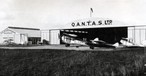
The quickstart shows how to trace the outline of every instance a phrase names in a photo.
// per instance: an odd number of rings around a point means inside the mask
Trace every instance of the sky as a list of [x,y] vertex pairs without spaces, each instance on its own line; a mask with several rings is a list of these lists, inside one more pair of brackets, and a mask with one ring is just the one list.
[[66,26],[65,24],[69,23],[78,19],[90,18],[90,8],[93,8],[93,12],[92,15],[93,17],[102,18],[107,18],[120,21],[128,24],[135,25],[146,25],[146,0],[0,0],[0,31],[4,30],[5,28],[9,26],[20,27],[27,27],[34,28],[47,29],[64,27]]

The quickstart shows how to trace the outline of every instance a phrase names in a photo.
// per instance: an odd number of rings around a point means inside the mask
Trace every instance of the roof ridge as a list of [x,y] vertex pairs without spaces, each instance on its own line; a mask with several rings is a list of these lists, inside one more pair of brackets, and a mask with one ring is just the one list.
[[32,30],[39,30],[41,29],[35,28],[31,28],[19,27],[13,27],[9,26],[8,28],[15,29],[19,29]]

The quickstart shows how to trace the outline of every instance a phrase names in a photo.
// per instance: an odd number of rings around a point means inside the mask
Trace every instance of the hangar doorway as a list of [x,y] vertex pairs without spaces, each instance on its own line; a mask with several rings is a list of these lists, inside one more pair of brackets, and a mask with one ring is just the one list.
[[[128,28],[126,27],[115,27],[111,28],[90,28],[76,29],[68,29],[62,30],[60,31],[60,35],[64,33],[70,34],[74,34],[78,36],[78,38],[82,39],[83,40],[89,41],[90,40],[94,40],[95,38],[99,38],[99,40],[102,40],[108,43],[115,44],[113,43],[118,42],[123,38],[127,38],[128,36]],[[63,43],[60,39],[60,43],[63,44]]]
[[128,34],[127,29],[127,27],[116,27],[114,28],[100,28],[92,29],[88,30],[88,39],[91,40],[92,40],[97,37],[100,39],[98,40],[102,40],[108,43],[112,43],[112,44],[116,42],[118,42],[123,38],[127,38]]

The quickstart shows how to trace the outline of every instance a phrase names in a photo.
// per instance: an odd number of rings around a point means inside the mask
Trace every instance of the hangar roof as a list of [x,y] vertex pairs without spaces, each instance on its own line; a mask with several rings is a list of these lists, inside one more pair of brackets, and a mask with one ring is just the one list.
[[10,31],[14,33],[25,34],[29,37],[41,37],[40,30],[40,29],[33,28],[29,28],[17,27],[10,27],[6,28],[4,31],[0,32],[3,33],[7,31]]
[[67,29],[82,29],[97,28],[106,28],[121,27],[137,27],[146,26],[146,25],[133,25],[122,22],[117,20],[105,18],[101,18],[91,17],[92,18],[88,18],[80,19],[70,22],[65,25],[61,25],[64,26],[64,27],[57,28],[57,27],[53,29],[49,29],[52,30]]

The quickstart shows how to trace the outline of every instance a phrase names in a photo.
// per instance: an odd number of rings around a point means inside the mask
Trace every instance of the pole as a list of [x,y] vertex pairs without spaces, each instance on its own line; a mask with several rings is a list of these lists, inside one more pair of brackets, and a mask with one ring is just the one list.
[[94,9],[90,8],[90,17],[92,17],[93,10]]
[[90,17],[92,17],[92,14],[90,9]]

